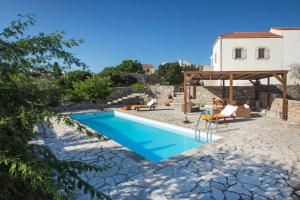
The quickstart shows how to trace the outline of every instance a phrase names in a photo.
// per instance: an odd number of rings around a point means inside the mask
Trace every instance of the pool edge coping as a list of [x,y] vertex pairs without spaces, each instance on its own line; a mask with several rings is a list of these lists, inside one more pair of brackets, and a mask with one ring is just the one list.
[[[176,163],[193,156],[197,154],[201,154],[206,152],[204,151],[210,150],[216,145],[224,142],[224,138],[218,135],[214,134],[214,135],[218,136],[218,139],[216,139],[209,143],[203,145],[183,152],[174,156],[158,162],[156,163],[153,162],[148,160],[125,146],[105,136],[91,128],[83,124],[76,120],[71,118],[73,120],[79,123],[93,133],[97,138],[96,134],[100,134],[107,139],[106,140],[106,141],[110,141],[114,144],[114,148],[117,147],[121,147],[125,149],[130,154],[134,155],[134,157],[127,155],[130,159],[134,160],[137,164],[143,166],[144,168],[145,166],[147,171],[144,173],[152,173],[160,169],[168,166],[172,164]],[[131,116],[144,119],[166,124],[173,126],[180,127],[179,125],[171,124],[148,118],[138,116],[118,111],[114,110],[105,111],[93,110],[86,110],[84,111],[80,110],[82,111],[68,112],[63,112],[67,115],[73,114],[101,112],[117,112]],[[192,129],[184,127],[180,128],[194,130]],[[104,141],[98,140],[101,142],[105,142],[105,140]]]

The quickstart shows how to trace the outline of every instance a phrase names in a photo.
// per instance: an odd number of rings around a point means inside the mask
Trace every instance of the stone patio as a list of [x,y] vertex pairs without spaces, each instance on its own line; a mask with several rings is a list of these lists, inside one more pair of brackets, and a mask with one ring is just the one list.
[[[105,141],[100,141],[96,138],[91,138],[77,133],[74,129],[61,124],[54,124],[53,130],[48,129],[35,137],[33,142],[46,145],[62,160],[78,160],[99,166],[110,166],[105,172],[101,173],[86,172],[83,176],[87,181],[101,191],[110,195],[114,199],[300,199],[300,125],[288,123],[274,117],[257,115],[250,119],[239,119],[220,124],[218,133],[213,125],[213,133],[222,136],[219,140],[195,150],[190,154],[177,156],[176,159],[171,159],[154,164],[145,160],[129,150],[111,140]],[[181,111],[171,107],[161,107],[154,111],[122,111],[127,113],[191,128],[195,126],[195,121],[200,113],[189,114],[187,118],[194,123],[188,124],[183,124],[184,115]],[[78,193],[77,199],[89,199],[89,195]]]

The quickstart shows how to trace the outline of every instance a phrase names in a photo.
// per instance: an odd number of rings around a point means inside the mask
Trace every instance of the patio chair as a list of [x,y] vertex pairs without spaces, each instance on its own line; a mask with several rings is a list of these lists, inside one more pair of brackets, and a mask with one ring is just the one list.
[[155,99],[151,99],[147,104],[143,105],[132,105],[131,108],[133,110],[139,111],[141,108],[149,108],[151,111],[153,108],[153,111],[155,107],[154,104],[158,101]]
[[206,121],[206,129],[209,130],[211,123],[211,122],[215,122],[215,123],[217,126],[217,132],[218,130],[218,122],[220,119],[224,119],[224,121],[228,118],[233,118],[235,121],[236,116],[235,114],[238,108],[238,106],[228,105],[226,105],[224,109],[219,113],[208,114],[202,113],[200,114],[196,127],[197,128],[201,119]]

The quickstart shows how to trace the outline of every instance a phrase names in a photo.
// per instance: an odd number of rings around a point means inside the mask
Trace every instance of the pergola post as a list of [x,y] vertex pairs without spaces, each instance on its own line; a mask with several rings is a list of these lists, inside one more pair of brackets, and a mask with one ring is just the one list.
[[222,83],[222,98],[225,99],[225,81],[223,78]]
[[286,100],[287,92],[287,73],[283,73],[282,76],[282,118],[283,120],[287,120],[287,104]]
[[255,100],[258,101],[259,99],[259,81],[260,80],[256,79],[255,84]]
[[188,102],[190,102],[191,96],[191,85],[190,81],[187,82],[188,86],[188,97],[187,98]]
[[230,74],[230,84],[229,99],[229,103],[232,104],[233,100],[233,74]]
[[267,109],[270,110],[270,78],[268,78],[267,81]]
[[196,99],[196,86],[198,85],[194,84],[193,85],[193,99]]
[[187,75],[188,74],[184,73],[184,82],[183,86],[184,92],[184,104],[183,106],[184,114],[188,113],[187,112]]

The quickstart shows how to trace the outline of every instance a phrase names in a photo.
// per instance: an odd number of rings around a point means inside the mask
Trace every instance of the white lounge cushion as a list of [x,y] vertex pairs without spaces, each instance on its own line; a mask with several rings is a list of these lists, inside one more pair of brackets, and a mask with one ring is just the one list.
[[147,104],[147,106],[152,106],[155,102],[156,104],[156,99],[151,99]]
[[226,105],[224,109],[220,112],[220,114],[226,116],[230,116],[234,114],[238,108],[238,106],[228,105]]

